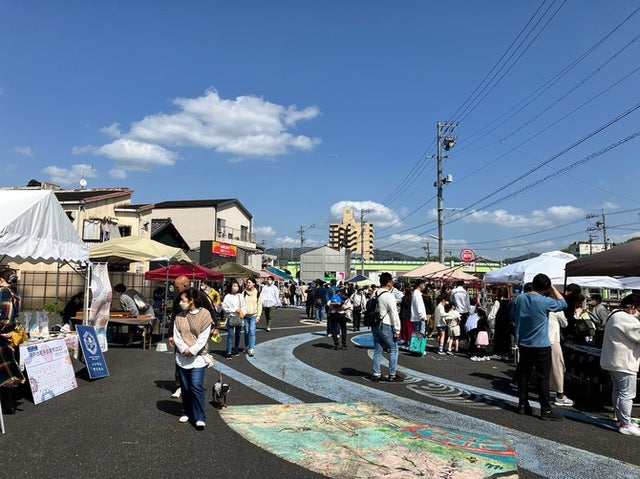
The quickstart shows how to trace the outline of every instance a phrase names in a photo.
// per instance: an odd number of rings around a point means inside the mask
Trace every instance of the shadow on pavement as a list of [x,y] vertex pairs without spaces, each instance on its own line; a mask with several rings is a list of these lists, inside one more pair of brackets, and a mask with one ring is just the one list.
[[161,411],[174,416],[181,416],[182,403],[179,401],[164,400],[156,401],[157,408]]
[[176,388],[176,384],[175,380],[158,380],[154,381],[155,384],[158,388],[173,392]]
[[340,374],[344,376],[351,377],[358,377],[369,376],[372,374],[368,371],[364,371],[350,367],[340,368]]

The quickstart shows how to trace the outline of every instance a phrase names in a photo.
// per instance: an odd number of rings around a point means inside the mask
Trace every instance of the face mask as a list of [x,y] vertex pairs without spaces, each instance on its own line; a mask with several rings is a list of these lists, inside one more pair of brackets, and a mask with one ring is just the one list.
[[189,309],[189,303],[184,301],[181,301],[179,304],[180,308],[185,311]]

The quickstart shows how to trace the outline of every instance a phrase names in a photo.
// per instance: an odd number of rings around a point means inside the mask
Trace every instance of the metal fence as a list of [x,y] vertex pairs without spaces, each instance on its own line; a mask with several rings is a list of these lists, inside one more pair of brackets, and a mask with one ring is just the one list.
[[[21,297],[23,310],[31,310],[40,309],[46,304],[57,304],[63,307],[73,295],[84,290],[85,277],[75,272],[69,271],[58,272],[54,271],[22,271],[17,289]],[[112,287],[119,283],[123,283],[129,288],[134,288],[139,292],[149,301],[153,300],[152,294],[153,290],[160,283],[144,280],[144,273],[116,272],[110,272],[109,275]]]

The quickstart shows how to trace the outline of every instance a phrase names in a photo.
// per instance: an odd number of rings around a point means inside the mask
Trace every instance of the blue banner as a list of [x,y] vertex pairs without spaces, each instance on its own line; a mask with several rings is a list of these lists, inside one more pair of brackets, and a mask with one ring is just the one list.
[[94,327],[90,326],[76,326],[79,340],[83,353],[84,359],[90,378],[93,379],[105,377],[109,377],[109,374],[103,354]]

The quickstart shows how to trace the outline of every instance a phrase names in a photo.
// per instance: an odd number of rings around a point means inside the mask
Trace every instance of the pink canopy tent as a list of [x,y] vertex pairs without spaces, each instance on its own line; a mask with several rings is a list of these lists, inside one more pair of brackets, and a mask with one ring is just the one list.
[[156,280],[160,281],[173,280],[180,276],[185,276],[189,278],[198,280],[221,281],[224,279],[223,273],[217,272],[203,266],[197,264],[193,265],[184,265],[174,264],[169,267],[167,275],[167,268],[164,267],[149,271],[145,273],[145,279],[150,280]]

